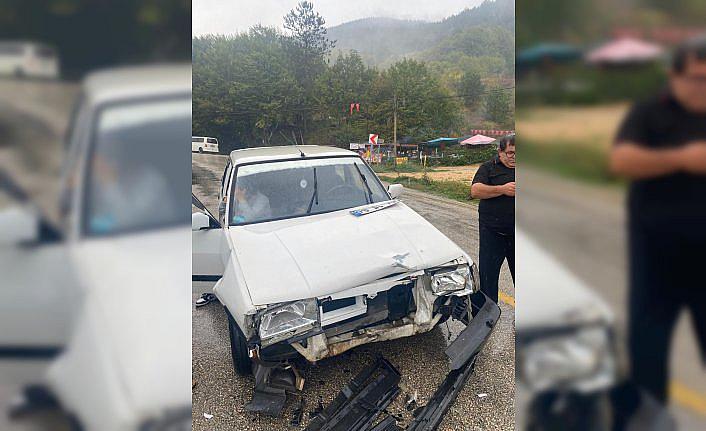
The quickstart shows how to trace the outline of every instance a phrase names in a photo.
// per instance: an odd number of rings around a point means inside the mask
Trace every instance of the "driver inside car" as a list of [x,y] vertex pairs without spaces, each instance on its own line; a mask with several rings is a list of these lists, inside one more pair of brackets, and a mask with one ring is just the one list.
[[246,177],[237,179],[235,187],[235,213],[232,218],[232,223],[244,223],[270,219],[272,216],[269,199],[263,194],[256,189]]

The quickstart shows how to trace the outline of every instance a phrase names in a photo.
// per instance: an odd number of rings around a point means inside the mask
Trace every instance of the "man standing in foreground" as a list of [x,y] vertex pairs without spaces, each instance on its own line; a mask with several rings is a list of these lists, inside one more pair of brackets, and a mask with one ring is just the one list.
[[481,290],[494,301],[498,303],[498,282],[500,271],[503,261],[507,259],[514,284],[514,266],[515,180],[515,135],[510,135],[499,140],[498,155],[481,165],[473,178],[471,190],[471,197],[481,200],[478,207],[479,215],[479,266]]
[[636,104],[628,114],[619,131],[610,158],[612,172],[631,180],[628,202],[629,259],[628,328],[628,345],[632,381],[664,405],[667,401],[670,342],[675,324],[682,309],[690,308],[701,348],[702,358],[706,358],[706,284],[701,270],[706,246],[706,36],[687,42],[675,51],[667,91],[645,102]]

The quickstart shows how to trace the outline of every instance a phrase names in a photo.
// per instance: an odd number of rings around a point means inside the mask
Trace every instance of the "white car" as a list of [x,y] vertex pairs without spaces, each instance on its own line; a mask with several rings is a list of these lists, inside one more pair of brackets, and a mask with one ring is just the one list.
[[517,429],[526,430],[609,430],[611,421],[610,392],[619,379],[619,375],[613,313],[599,296],[543,249],[529,236],[518,229],[516,233],[516,254],[521,257],[517,263],[517,277],[519,281],[516,300],[519,305],[516,311],[516,337]]
[[0,75],[5,76],[46,78],[55,79],[59,77],[59,62],[57,54],[54,48],[40,43],[19,41],[5,41],[0,43]]
[[287,146],[237,150],[232,152],[221,184],[222,213],[220,222],[194,197],[194,204],[203,210],[192,214],[193,280],[218,280],[212,290],[225,308],[229,323],[234,369],[239,374],[256,373],[256,393],[262,369],[289,364],[292,359],[302,357],[312,363],[367,343],[400,338],[429,331],[450,317],[464,319],[468,324],[472,303],[475,317],[486,302],[482,314],[494,307],[493,317],[482,316],[483,327],[492,328],[499,316],[499,308],[479,291],[478,271],[471,258],[458,246],[397,198],[402,192],[402,185],[391,185],[386,190],[379,179],[358,154],[344,149],[316,146]]
[[13,186],[8,188],[25,204],[0,212],[1,267],[4,300],[0,306],[0,381],[11,378],[19,385],[41,385],[57,399],[65,413],[86,430],[134,430],[191,429],[191,301],[189,281],[190,237],[188,226],[188,179],[189,153],[174,154],[173,144],[191,135],[191,65],[113,69],[90,75],[84,82],[81,102],[72,121],[66,157],[61,209],[61,226],[53,228]]
[[192,152],[197,152],[202,153],[206,152],[213,153],[219,153],[219,144],[217,138],[208,137],[204,137],[192,136]]

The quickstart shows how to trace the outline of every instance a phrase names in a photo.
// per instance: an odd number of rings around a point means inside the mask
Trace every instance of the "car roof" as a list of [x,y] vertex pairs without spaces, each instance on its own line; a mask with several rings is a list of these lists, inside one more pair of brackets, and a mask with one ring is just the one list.
[[326,146],[308,145],[290,145],[288,146],[258,147],[235,150],[230,153],[231,162],[235,165],[254,162],[283,160],[301,157],[300,149],[307,157],[359,156],[357,153],[344,149]]
[[191,94],[191,64],[163,64],[161,65],[139,66],[113,68],[90,73],[83,81],[83,93],[88,103],[97,104],[128,99],[156,97],[177,94]]

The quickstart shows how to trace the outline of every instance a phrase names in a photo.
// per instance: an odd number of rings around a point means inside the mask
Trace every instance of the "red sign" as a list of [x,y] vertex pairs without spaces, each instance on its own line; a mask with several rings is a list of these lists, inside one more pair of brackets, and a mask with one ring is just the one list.
[[376,134],[370,134],[369,137],[369,144],[376,145],[378,144],[378,135]]

